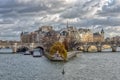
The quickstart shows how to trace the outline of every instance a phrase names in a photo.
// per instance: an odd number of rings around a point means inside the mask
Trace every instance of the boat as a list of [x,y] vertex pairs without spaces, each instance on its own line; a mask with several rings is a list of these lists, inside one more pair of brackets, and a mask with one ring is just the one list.
[[50,54],[46,52],[45,54],[44,52],[45,58],[46,56],[49,60],[54,61],[67,61],[73,57],[75,57],[77,53],[78,52],[73,51],[71,52],[67,52],[67,59],[65,60],[57,53],[55,53],[55,54],[51,56]]

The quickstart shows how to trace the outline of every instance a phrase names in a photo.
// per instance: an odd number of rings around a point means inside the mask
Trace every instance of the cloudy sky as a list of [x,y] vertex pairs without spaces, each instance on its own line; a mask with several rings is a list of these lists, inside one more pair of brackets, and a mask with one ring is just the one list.
[[55,27],[57,29],[65,27],[67,21],[70,23],[68,24],[79,28],[88,28],[93,30],[94,31],[98,31],[102,29],[102,27],[105,31],[105,35],[108,36],[120,35],[120,0],[0,0],[0,39],[19,40],[19,35],[21,32],[22,31],[33,31],[39,28],[40,26],[45,25],[51,25]]

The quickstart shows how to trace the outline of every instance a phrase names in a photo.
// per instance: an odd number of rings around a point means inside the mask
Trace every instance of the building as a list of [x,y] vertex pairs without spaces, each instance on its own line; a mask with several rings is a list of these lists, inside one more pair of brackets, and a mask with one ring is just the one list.
[[111,42],[111,38],[107,37],[105,40],[105,42]]
[[63,43],[65,47],[66,50],[69,50],[71,45],[69,44],[74,40],[75,36],[74,31],[75,33],[75,28],[72,26],[69,27],[67,24],[66,28],[60,30],[59,33],[59,42]]
[[104,40],[104,30],[102,28],[101,32],[99,32],[93,33],[93,41],[96,42],[103,42]]
[[93,42],[93,32],[89,29],[82,29],[82,28],[78,30],[81,38],[81,42]]
[[62,42],[68,43],[68,45],[69,43],[68,50],[71,45],[72,45],[73,48],[74,43],[85,42],[83,43],[90,42],[103,42],[104,40],[104,31],[102,28],[101,32],[98,32],[94,33],[89,29],[85,29],[79,28],[81,29],[75,29],[77,28],[70,26],[72,27],[68,27],[66,28],[61,30],[60,33],[60,37],[59,41]]
[[40,43],[41,42],[43,37],[45,37],[45,36],[48,32],[52,31],[52,26],[43,26],[41,27],[37,30],[33,32],[29,33],[30,32],[22,32],[20,36],[22,44],[23,43]]
[[31,32],[29,35],[30,40],[28,41],[31,43],[37,43],[38,42],[37,39],[37,31],[33,31],[35,32]]
[[37,41],[37,33],[35,32],[30,32],[32,33],[26,32],[22,32],[20,38],[21,36],[21,42],[24,43],[36,43]]
[[111,40],[112,41],[116,42],[120,42],[120,36],[114,36],[116,37],[112,37]]
[[53,31],[54,32],[53,28],[51,27],[53,26],[44,26],[40,27],[36,32],[37,32],[37,39],[36,39],[38,43],[39,41],[39,43],[43,41],[43,38],[47,36],[47,34],[51,32],[51,36]]
[[21,36],[21,42],[24,43],[38,43],[42,44],[42,45],[47,47],[47,49],[51,47],[49,46],[52,46],[53,43],[58,41],[64,43],[66,48],[66,50],[72,49],[73,48],[75,43],[83,42],[87,43],[85,42],[100,42],[104,41],[104,31],[102,28],[101,32],[94,33],[89,29],[81,29],[83,28],[77,29],[76,27],[70,26],[67,25],[66,28],[62,29],[58,31],[53,30],[52,26],[43,26],[39,28],[39,29],[35,31],[30,33],[28,32],[22,32],[20,38]]
[[29,43],[30,41],[30,36],[29,32],[22,32],[20,36],[21,42],[24,43]]
[[67,27],[63,29],[61,29],[59,33],[60,33],[60,36],[59,41],[62,42],[66,39],[64,38],[66,38],[68,42],[69,42],[74,39],[78,40],[77,39],[77,37],[78,37],[76,33],[76,28],[72,26],[68,27]]

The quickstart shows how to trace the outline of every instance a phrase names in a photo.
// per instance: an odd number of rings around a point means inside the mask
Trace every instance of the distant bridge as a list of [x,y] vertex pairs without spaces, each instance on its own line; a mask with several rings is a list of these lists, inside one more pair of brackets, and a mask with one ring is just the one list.
[[112,51],[112,52],[116,52],[118,47],[120,47],[120,42],[114,42],[110,41],[112,42],[92,42],[82,43],[84,42],[76,43],[75,46],[77,48],[82,47],[84,52],[88,52],[88,51],[91,46],[95,46],[97,50],[97,52],[101,52],[104,45],[109,45],[111,47]]

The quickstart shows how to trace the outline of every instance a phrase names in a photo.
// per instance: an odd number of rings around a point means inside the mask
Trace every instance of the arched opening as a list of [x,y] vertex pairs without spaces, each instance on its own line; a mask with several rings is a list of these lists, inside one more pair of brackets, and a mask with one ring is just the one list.
[[17,52],[25,52],[29,50],[29,48],[25,46],[21,46],[23,47],[19,47],[17,50]]
[[79,51],[84,51],[83,46],[78,46],[76,49]]
[[[39,49],[40,53],[43,54],[44,54],[44,48],[40,46],[38,46],[33,49]],[[33,53],[33,52],[32,51],[32,53]]]
[[111,51],[112,49],[110,45],[102,45],[102,51]]
[[34,48],[38,48],[44,50],[44,48],[40,46],[38,46]]
[[102,49],[110,49],[112,47],[109,45],[104,45],[103,44]]
[[97,52],[97,47],[93,45],[92,45],[88,47],[88,52]]

